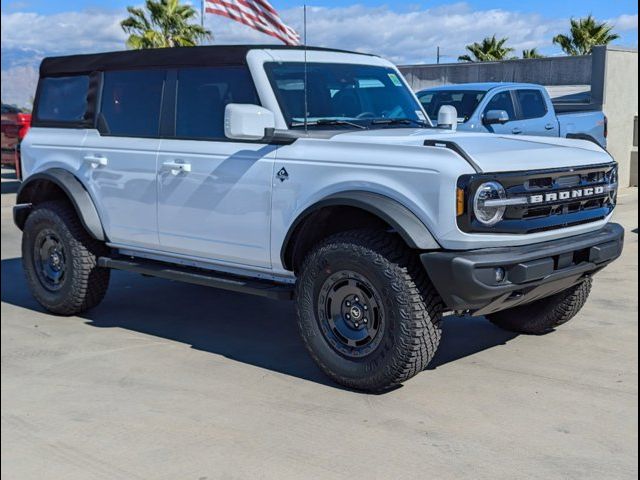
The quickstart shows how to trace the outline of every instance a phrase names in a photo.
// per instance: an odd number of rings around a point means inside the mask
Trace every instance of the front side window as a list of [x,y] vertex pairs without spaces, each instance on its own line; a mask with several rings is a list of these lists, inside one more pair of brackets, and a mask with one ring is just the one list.
[[516,118],[514,105],[510,91],[504,91],[496,94],[489,102],[486,107],[484,111],[485,114],[490,111],[495,110],[502,110],[506,111],[509,116],[510,121]]
[[465,122],[470,119],[477,107],[487,93],[483,91],[462,90],[464,91],[452,91],[446,90],[444,91],[428,91],[420,94],[419,99],[430,118],[436,118],[441,107],[446,105],[455,107],[458,114],[458,118]]
[[105,72],[102,94],[101,108],[98,120],[101,132],[110,135],[127,136],[153,137],[159,135],[160,113],[166,74],[165,70],[141,70],[137,71],[113,71]]
[[59,77],[47,77],[40,80],[38,99],[38,103],[36,109],[36,115],[37,121],[68,123],[82,123],[85,119],[85,114],[87,110],[87,98],[89,87],[89,78],[86,74],[77,76]]
[[532,119],[544,117],[547,113],[547,109],[545,100],[541,92],[537,90],[518,90],[517,95],[521,110],[521,117],[524,119]]
[[[305,125],[305,105],[308,125],[320,125],[325,126],[342,122],[342,126],[350,126],[372,128],[376,125],[427,125],[427,120],[420,105],[394,69],[385,67],[364,65],[321,63],[308,63],[305,70],[305,63],[293,62],[289,63],[266,63],[265,68],[286,120],[291,128],[299,128]],[[305,99],[305,77],[308,92]]]
[[190,68],[178,70],[176,136],[183,138],[206,139],[224,139],[224,114],[226,105],[231,103],[248,104],[259,104],[258,95],[247,67],[216,67],[212,68]]

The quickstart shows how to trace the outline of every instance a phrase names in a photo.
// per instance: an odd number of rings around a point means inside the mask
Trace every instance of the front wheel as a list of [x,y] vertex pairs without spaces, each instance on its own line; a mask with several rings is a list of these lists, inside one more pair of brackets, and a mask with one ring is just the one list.
[[592,288],[592,279],[588,278],[580,284],[557,294],[526,305],[516,307],[486,316],[491,322],[504,329],[518,333],[537,335],[546,334],[575,317],[585,304]]
[[395,386],[412,377],[424,369],[434,356],[440,340],[441,300],[415,256],[397,236],[383,232],[364,230],[336,234],[315,247],[305,260],[296,285],[296,307],[299,329],[304,342],[312,357],[324,372],[335,381],[347,387],[367,391],[383,391]]

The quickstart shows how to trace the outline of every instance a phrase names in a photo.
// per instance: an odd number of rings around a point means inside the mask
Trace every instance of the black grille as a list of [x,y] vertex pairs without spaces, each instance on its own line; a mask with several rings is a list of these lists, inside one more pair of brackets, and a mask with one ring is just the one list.
[[497,181],[505,187],[507,198],[529,198],[535,195],[545,195],[601,186],[608,187],[610,176],[618,164],[612,163],[583,168],[509,173],[488,175],[484,174],[463,176],[457,186],[465,190],[467,201],[465,214],[458,217],[458,226],[466,232],[507,233],[524,234],[557,229],[599,221],[607,217],[615,207],[615,197],[611,197],[607,190],[601,195],[543,202],[539,204],[530,204],[508,206],[502,221],[491,227],[485,226],[475,219],[473,212],[473,197],[478,187],[483,183],[489,181]]
[[604,195],[598,198],[591,198],[587,200],[576,201],[551,205],[532,207],[531,206],[523,207],[516,206],[508,207],[505,215],[505,219],[517,220],[530,219],[535,219],[553,216],[565,215],[573,213],[600,209],[605,207],[609,201],[608,195]]

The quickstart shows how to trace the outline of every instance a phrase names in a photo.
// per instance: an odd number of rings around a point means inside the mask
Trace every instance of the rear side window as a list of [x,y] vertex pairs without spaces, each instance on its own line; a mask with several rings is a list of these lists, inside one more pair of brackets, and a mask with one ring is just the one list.
[[159,135],[161,105],[166,75],[166,70],[142,70],[140,71],[113,71],[105,72],[100,113],[98,119],[98,125],[101,132],[108,135],[125,136],[154,137]]
[[190,68],[178,70],[176,136],[183,138],[206,139],[224,139],[224,114],[226,105],[231,103],[248,104],[260,104],[250,73],[246,67],[219,67],[215,68]]
[[517,95],[521,110],[521,118],[526,119],[531,119],[543,117],[546,115],[547,111],[545,100],[541,92],[537,90],[518,90]]
[[495,110],[503,110],[507,112],[510,120],[514,120],[516,117],[515,110],[510,90],[505,92],[497,93],[489,102],[486,107],[484,111],[485,115],[488,111]]
[[89,76],[84,75],[80,76],[58,77],[41,78],[40,82],[38,96],[38,103],[36,111],[36,117],[38,122],[68,123],[73,124],[82,123],[85,119],[85,114],[87,110],[87,98],[89,87]]

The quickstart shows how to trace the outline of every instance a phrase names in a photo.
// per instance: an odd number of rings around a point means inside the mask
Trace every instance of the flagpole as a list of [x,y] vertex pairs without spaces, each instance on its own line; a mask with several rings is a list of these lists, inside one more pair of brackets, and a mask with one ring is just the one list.
[[303,30],[304,52],[304,106],[305,110],[304,121],[305,134],[308,134],[308,77],[307,54],[307,7],[305,0],[304,7],[303,24],[304,22]]
[[204,27],[204,18],[205,0],[201,0],[201,19],[200,17],[201,23],[201,27],[205,28]]

